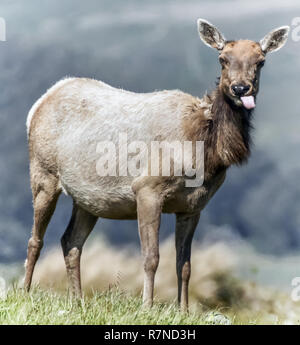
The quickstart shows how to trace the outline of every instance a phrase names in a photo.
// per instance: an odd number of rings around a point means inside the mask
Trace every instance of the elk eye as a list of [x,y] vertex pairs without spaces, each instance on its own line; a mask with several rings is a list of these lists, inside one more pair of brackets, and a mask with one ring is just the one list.
[[264,60],[259,62],[258,61],[257,67],[260,68],[264,66],[265,62]]
[[228,63],[228,61],[222,57],[219,58],[220,63],[223,67],[227,65]]

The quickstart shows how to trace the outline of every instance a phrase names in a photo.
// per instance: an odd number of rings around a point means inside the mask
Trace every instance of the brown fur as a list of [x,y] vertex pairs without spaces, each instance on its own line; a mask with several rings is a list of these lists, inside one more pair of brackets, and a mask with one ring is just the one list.
[[231,88],[232,84],[247,84],[251,87],[246,95],[254,94],[255,96],[259,90],[260,65],[265,60],[265,56],[258,43],[248,40],[240,40],[238,41],[228,42],[220,54],[219,59],[222,66],[222,72],[220,80],[220,89],[230,98],[234,98]]
[[205,101],[210,110],[208,116],[205,116],[206,109],[201,107],[201,104],[192,104],[189,108],[190,116],[183,117],[183,127],[186,139],[192,141],[204,141],[205,149],[205,169],[206,177],[212,176],[217,171],[221,168],[227,168],[233,164],[239,165],[247,161],[250,151],[250,132],[251,126],[250,122],[251,116],[251,112],[244,109],[240,109],[234,106],[226,97],[222,91],[220,85],[211,95],[205,97]]

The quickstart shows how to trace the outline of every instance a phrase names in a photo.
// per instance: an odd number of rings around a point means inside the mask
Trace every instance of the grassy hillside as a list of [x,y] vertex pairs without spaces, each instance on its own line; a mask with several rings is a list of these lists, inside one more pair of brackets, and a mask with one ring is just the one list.
[[141,259],[139,253],[128,248],[122,251],[102,241],[98,241],[84,249],[82,260],[82,280],[84,296],[82,301],[71,300],[67,294],[66,273],[61,250],[54,250],[44,255],[37,265],[34,277],[34,289],[28,294],[21,289],[13,286],[21,286],[21,273],[16,273],[15,283],[6,275],[7,292],[4,288],[5,282],[3,278],[2,291],[0,285],[0,324],[199,324],[214,323],[237,324],[300,324],[300,302],[293,302],[289,293],[264,286],[237,275],[236,268],[238,259],[231,248],[222,243],[204,247],[194,246],[192,261],[192,275],[190,285],[190,315],[179,314],[176,304],[177,286],[176,280],[174,244],[171,240],[161,243],[161,259],[155,282],[155,304],[151,310],[146,311],[141,308],[141,294],[143,282],[143,272]]
[[[194,312],[187,316],[179,313],[175,305],[158,303],[150,310],[143,310],[141,307],[141,298],[132,297],[121,292],[115,289],[102,293],[96,293],[91,297],[87,297],[80,301],[74,300],[65,296],[59,295],[53,292],[47,292],[36,288],[35,290],[28,294],[19,289],[15,289],[9,292],[6,300],[0,301],[0,324],[101,324],[109,324],[113,325],[118,324],[204,324],[206,315]],[[222,317],[227,322],[226,318]]]
[[272,317],[266,312],[257,312],[249,314],[237,311],[221,310],[216,309],[208,311],[203,311],[200,306],[192,306],[190,313],[186,314],[180,312],[175,303],[163,303],[156,301],[154,305],[151,309],[142,309],[141,297],[134,297],[115,288],[102,293],[95,293],[90,297],[86,297],[81,300],[73,300],[66,295],[61,295],[52,291],[47,291],[36,288],[29,294],[20,289],[15,288],[9,291],[6,298],[0,300],[0,324],[5,325],[56,325],[118,325],[122,324],[133,325],[192,325],[221,324],[225,325],[232,324],[285,324],[289,322],[275,315]]
[[86,297],[81,300],[73,300],[67,296],[60,295],[55,293],[36,288],[29,294],[20,289],[13,289],[9,291],[5,299],[0,300],[0,324],[9,324],[34,325],[41,324],[45,325],[50,324],[75,324],[102,325],[107,324],[112,325],[123,324],[179,325],[223,324],[243,324],[263,323],[264,319],[258,314],[250,319],[246,317],[232,314],[227,316],[223,313],[216,311],[203,312],[199,309],[192,311],[187,315],[180,312],[175,304],[156,302],[152,309],[143,309],[141,303],[141,298],[137,297],[133,297],[118,290],[114,289],[101,293],[96,293],[91,297]]

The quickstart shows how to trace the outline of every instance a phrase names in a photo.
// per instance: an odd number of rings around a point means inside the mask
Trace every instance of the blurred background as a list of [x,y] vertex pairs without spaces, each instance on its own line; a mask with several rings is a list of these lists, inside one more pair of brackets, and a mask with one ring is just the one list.
[[[212,22],[222,31],[227,39],[247,38],[258,41],[273,28],[291,24],[294,17],[300,16],[300,5],[298,0],[277,1],[195,0],[127,0],[89,0],[84,2],[77,0],[40,0],[18,1],[1,0],[0,14],[7,22],[7,42],[0,42],[0,111],[0,275],[9,275],[26,258],[26,248],[32,225],[32,208],[25,123],[30,106],[50,87],[58,80],[66,76],[89,77],[99,79],[114,86],[137,92],[146,92],[165,89],[180,89],[198,97],[213,89],[220,70],[216,52],[203,44],[198,37],[195,19],[202,17]],[[236,253],[236,273],[239,277],[286,290],[291,290],[291,279],[300,274],[300,162],[299,158],[300,138],[299,82],[300,60],[300,42],[294,42],[290,35],[287,45],[280,51],[269,55],[261,77],[261,85],[254,117],[253,152],[249,164],[240,168],[230,168],[226,182],[203,212],[196,234],[195,248],[206,248],[222,243]],[[127,246],[138,251],[139,242],[136,221],[114,221],[100,219],[89,241],[90,245],[101,239],[117,251]],[[68,222],[71,211],[71,199],[62,195],[45,237],[44,258],[49,249],[57,247]],[[173,241],[174,216],[163,216],[160,239]],[[101,249],[93,262],[101,268]],[[229,254],[227,250],[218,252],[220,256]]]

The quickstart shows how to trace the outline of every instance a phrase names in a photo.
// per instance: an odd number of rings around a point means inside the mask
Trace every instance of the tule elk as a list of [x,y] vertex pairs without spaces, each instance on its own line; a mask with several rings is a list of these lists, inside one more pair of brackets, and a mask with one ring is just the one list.
[[[29,290],[35,265],[43,245],[43,238],[48,224],[55,209],[59,195],[63,191],[73,198],[73,209],[71,219],[61,241],[70,288],[75,296],[81,296],[80,259],[84,243],[99,218],[122,219],[137,219],[144,267],[144,279],[143,302],[145,306],[152,306],[153,300],[154,280],[159,261],[159,232],[161,213],[174,213],[176,217],[176,265],[178,281],[178,302],[183,311],[188,310],[188,287],[191,270],[191,242],[202,210],[224,181],[227,169],[232,165],[239,165],[247,161],[250,151],[251,118],[259,88],[260,73],[267,53],[280,49],[287,40],[289,27],[285,26],[273,30],[259,42],[248,40],[227,41],[217,28],[205,20],[198,18],[198,29],[201,40],[207,45],[218,50],[221,73],[216,89],[202,98],[194,97],[178,90],[164,91],[140,94],[114,88],[100,81],[81,78],[68,78],[60,81],[46,92],[33,106],[29,113],[27,121],[31,186],[33,195],[34,221],[31,238],[28,243],[25,280],[25,288]],[[204,142],[204,169],[202,185],[186,186],[186,175],[177,176],[172,169],[170,176],[143,174],[136,176],[121,174],[102,176],[97,171],[97,162],[99,158],[99,142],[104,142],[117,143],[119,133],[126,133],[129,141],[140,140],[149,148],[152,142]],[[197,163],[195,149],[192,153],[193,167]]]

